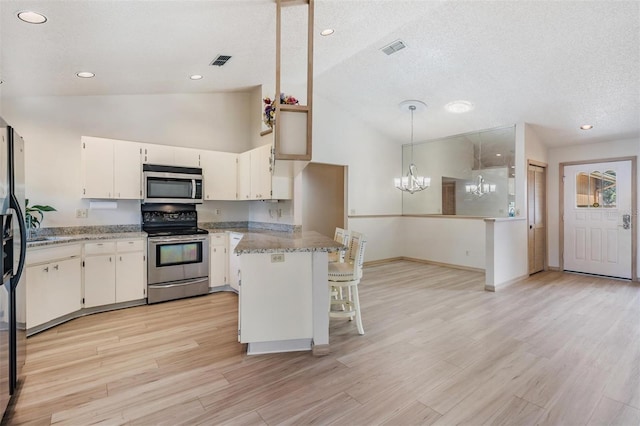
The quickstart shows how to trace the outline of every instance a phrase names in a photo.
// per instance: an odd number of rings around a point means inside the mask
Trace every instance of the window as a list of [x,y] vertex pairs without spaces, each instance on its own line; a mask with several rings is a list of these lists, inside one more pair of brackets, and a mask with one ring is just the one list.
[[577,173],[576,178],[576,207],[581,208],[616,208],[616,171],[609,170],[604,172],[594,171],[588,174],[584,172]]

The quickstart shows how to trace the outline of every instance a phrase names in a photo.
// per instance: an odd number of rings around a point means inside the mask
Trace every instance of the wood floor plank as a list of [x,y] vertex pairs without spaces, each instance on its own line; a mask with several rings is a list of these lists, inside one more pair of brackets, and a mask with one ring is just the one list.
[[359,336],[353,322],[337,319],[330,320],[330,355],[315,358],[308,352],[246,356],[246,346],[237,342],[237,294],[223,293],[96,314],[76,319],[28,338],[26,378],[3,423],[7,425],[91,424],[179,425],[372,424],[482,424],[509,425],[548,424],[639,424],[640,400],[640,285],[625,281],[556,272],[541,272],[494,293],[484,292],[484,274],[407,261],[397,261],[365,268],[360,291],[366,335]]

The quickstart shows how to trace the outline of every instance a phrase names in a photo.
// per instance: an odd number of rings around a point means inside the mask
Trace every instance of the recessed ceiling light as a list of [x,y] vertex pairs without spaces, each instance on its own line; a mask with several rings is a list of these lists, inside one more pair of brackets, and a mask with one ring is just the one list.
[[21,20],[28,23],[35,24],[41,24],[46,22],[47,20],[46,16],[43,15],[36,12],[30,11],[22,11],[17,13],[17,17]]
[[462,100],[456,100],[458,101],[453,101],[445,105],[445,109],[450,112],[455,113],[465,113],[470,111],[474,109],[474,105],[471,102]]
[[334,29],[328,28],[323,30],[320,33],[321,36],[328,36],[333,34],[334,33]]
[[199,80],[203,78],[203,76],[201,75],[194,74],[196,75],[191,75],[190,78],[192,80]]
[[585,130],[589,130],[593,128],[593,125],[585,124],[586,125],[582,125],[581,124],[580,129]]
[[499,153],[496,154],[497,157],[501,157],[503,155]]
[[92,78],[96,75],[94,73],[90,72],[80,72],[76,73],[77,77],[84,78]]

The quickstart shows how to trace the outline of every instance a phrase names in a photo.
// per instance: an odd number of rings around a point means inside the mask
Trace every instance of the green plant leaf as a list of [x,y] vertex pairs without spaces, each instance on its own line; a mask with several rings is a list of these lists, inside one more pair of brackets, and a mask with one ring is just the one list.
[[31,207],[32,209],[37,210],[44,212],[53,211],[57,211],[54,207],[46,205],[35,205]]

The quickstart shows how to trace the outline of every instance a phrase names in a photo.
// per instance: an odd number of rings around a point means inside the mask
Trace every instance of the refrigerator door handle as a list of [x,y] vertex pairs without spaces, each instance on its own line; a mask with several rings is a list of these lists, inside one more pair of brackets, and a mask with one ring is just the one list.
[[20,232],[20,254],[19,258],[18,269],[15,274],[11,279],[11,288],[14,289],[16,288],[19,282],[24,269],[26,254],[26,244],[27,246],[26,237],[26,226],[23,214],[20,208],[20,206],[15,194],[12,193],[10,197],[10,207],[15,210]]

